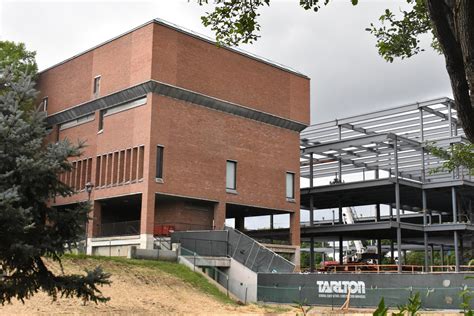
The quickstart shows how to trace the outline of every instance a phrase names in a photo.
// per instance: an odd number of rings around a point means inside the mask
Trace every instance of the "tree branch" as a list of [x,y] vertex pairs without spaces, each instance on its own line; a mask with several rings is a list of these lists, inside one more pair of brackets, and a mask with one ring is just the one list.
[[456,23],[454,12],[456,4],[452,5],[454,1],[427,0],[427,6],[428,12],[433,23],[433,28],[444,53],[447,71],[449,75],[453,92],[456,107],[460,121],[468,139],[474,143],[474,113],[470,96],[462,50],[458,38],[458,34],[454,33],[459,23]]

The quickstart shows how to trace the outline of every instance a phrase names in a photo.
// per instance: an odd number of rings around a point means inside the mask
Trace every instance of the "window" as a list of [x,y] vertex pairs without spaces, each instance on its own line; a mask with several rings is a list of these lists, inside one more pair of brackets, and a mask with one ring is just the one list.
[[295,185],[294,180],[295,174],[290,172],[287,172],[286,175],[286,198],[290,200],[294,200],[295,197],[294,186]]
[[234,161],[227,160],[226,169],[226,189],[229,190],[236,190],[236,173],[237,163],[238,162]]
[[103,125],[105,110],[101,110],[99,113],[98,132],[99,130],[99,132],[103,131],[104,123]]
[[98,97],[100,92],[100,82],[101,76],[98,76],[94,78],[93,93],[94,97]]
[[163,177],[163,159],[164,147],[162,146],[157,146],[156,165],[156,178],[158,179],[162,179]]
[[90,122],[94,120],[94,113],[86,115],[73,120],[65,122],[60,124],[59,129],[59,130],[63,130],[69,128],[82,124]]
[[42,100],[42,111],[47,113],[48,103],[48,97],[44,97]]

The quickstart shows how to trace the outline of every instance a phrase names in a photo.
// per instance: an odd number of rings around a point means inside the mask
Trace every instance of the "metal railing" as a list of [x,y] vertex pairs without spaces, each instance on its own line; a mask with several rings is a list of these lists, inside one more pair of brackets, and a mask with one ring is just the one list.
[[295,268],[294,264],[255,240],[235,229],[229,227],[225,227],[228,233],[229,255],[231,257],[251,270],[255,272],[293,272]]
[[119,222],[105,223],[101,225],[97,237],[125,236],[132,235],[140,235],[140,220],[135,221],[127,221]]
[[[346,264],[344,265],[332,265],[321,268],[318,272],[327,273],[358,273],[362,274],[367,273],[398,273],[397,264],[384,264],[380,265],[374,264]],[[402,265],[402,273],[407,273],[412,274],[429,272],[427,273],[455,273],[455,265],[437,265],[429,266],[427,271],[423,265]],[[460,272],[474,272],[474,266],[462,265],[460,268]]]

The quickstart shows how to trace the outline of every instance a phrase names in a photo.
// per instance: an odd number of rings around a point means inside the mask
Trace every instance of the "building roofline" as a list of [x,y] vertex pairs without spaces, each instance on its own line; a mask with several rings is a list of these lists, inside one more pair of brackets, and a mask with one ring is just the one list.
[[[66,63],[81,56],[107,44],[153,23],[164,26],[184,34],[206,42],[215,45],[216,41],[204,35],[185,28],[159,18],[154,19],[149,21],[129,30],[110,39],[72,56],[60,62],[46,68],[37,73],[41,74]],[[223,46],[222,48],[244,56],[263,63],[306,79],[310,80],[309,77],[296,70],[284,65],[243,50],[239,48],[227,47]]]

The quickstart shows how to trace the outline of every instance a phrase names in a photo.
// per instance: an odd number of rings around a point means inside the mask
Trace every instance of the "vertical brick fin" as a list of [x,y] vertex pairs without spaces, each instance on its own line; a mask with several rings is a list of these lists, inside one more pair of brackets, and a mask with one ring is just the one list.
[[131,182],[133,182],[137,180],[137,175],[138,167],[137,169],[138,163],[138,147],[134,147],[132,150],[132,154],[131,175]]
[[143,179],[144,165],[144,146],[140,146],[139,148],[139,152],[138,169],[138,180],[142,180]]

